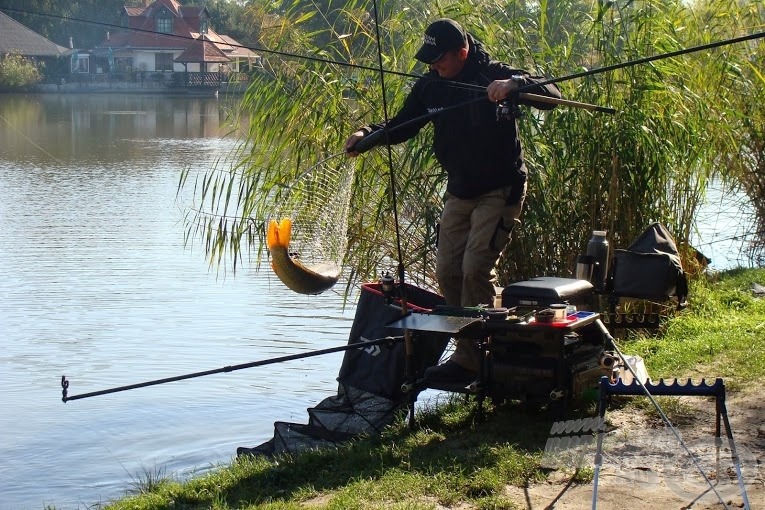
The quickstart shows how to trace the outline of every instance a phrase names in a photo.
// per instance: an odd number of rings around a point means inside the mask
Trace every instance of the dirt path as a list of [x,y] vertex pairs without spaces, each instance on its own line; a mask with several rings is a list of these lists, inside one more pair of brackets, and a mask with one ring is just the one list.
[[[603,446],[604,458],[598,485],[597,508],[603,510],[704,509],[743,508],[744,504],[734,464],[726,440],[720,451],[720,476],[716,476],[714,439],[715,401],[702,397],[680,397],[671,402],[678,408],[673,419],[684,442],[698,457],[698,463],[718,493],[713,492],[676,437],[658,416],[652,418],[650,413],[638,413],[628,408],[609,410],[607,414],[608,429]],[[744,484],[751,509],[765,509],[765,386],[727,396],[727,407],[736,446],[739,452]],[[507,487],[507,493],[524,510],[583,510],[592,508],[594,483],[580,484],[570,483],[573,469],[556,469],[549,474],[547,481],[523,488]],[[587,451],[595,452],[594,444]]]

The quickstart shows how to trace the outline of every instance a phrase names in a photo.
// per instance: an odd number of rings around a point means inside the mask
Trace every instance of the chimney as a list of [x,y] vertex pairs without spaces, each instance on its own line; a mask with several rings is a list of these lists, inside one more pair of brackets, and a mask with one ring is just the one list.
[[69,38],[69,48],[72,49],[74,48],[73,43],[73,38],[71,35]]
[[110,39],[110,31],[107,30],[106,33],[106,40],[109,41]]

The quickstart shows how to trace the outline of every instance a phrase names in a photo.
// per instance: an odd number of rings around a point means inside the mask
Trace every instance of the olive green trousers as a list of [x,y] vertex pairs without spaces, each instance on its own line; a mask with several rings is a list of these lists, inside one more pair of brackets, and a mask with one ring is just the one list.
[[[466,307],[482,305],[493,306],[495,293],[494,284],[494,268],[501,253],[510,240],[512,231],[521,213],[526,190],[525,185],[519,201],[508,205],[511,187],[501,188],[472,199],[460,199],[447,192],[444,196],[444,206],[439,227],[436,272],[438,283],[447,305]],[[451,360],[471,370],[478,370],[480,358],[475,340],[459,339]]]

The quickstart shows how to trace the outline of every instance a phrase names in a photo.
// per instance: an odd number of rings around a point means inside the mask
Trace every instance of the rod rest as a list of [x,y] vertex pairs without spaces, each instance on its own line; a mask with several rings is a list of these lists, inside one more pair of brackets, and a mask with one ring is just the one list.
[[659,314],[655,313],[646,314],[636,313],[623,313],[609,312],[607,313],[601,313],[601,317],[604,324],[613,329],[658,329],[661,324],[661,318]]
[[608,377],[602,377],[600,381],[600,389],[603,394],[630,395],[644,395],[645,393],[643,386],[653,395],[686,396],[709,396],[724,397],[725,393],[725,386],[722,378],[716,378],[714,383],[710,385],[703,378],[698,385],[694,385],[690,378],[685,384],[680,383],[676,378],[669,385],[661,378],[658,383],[647,382],[642,385],[634,381],[629,384],[624,384],[620,379],[615,383],[610,383]]

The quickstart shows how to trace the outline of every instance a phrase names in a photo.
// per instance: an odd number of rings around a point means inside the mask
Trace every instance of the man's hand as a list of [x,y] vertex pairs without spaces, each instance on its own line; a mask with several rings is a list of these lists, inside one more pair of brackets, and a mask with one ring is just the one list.
[[493,102],[498,102],[503,100],[514,90],[518,89],[519,85],[518,81],[511,78],[512,79],[500,80],[496,80],[489,84],[487,88],[487,94],[489,99]]
[[346,154],[350,157],[357,157],[360,153],[352,150],[355,145],[362,139],[365,137],[365,131],[359,130],[350,135],[346,141],[344,147]]

